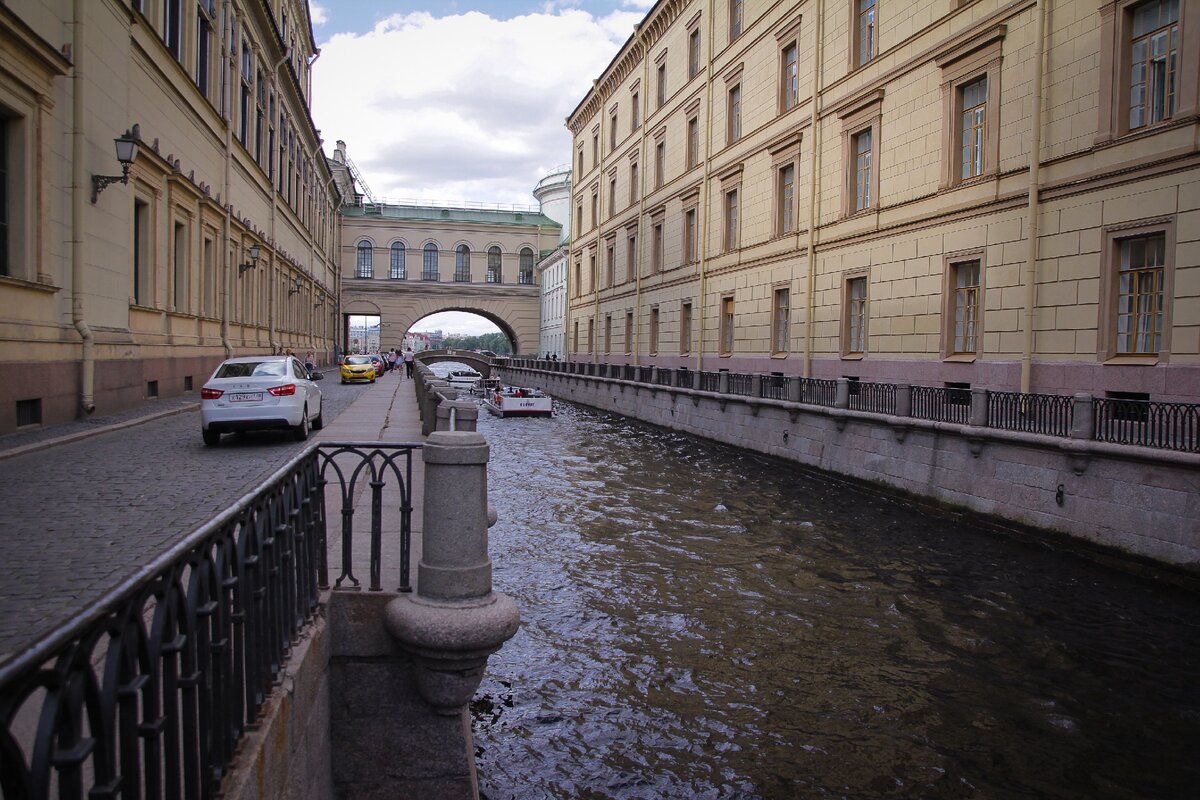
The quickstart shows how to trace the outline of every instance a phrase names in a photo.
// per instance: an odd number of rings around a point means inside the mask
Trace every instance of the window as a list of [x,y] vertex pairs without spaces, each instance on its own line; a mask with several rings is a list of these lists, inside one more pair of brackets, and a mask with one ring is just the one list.
[[652,228],[652,246],[650,270],[651,274],[662,272],[663,264],[664,232],[664,222],[660,219],[653,223]]
[[660,63],[657,68],[656,75],[656,108],[660,108],[666,103],[666,63]]
[[592,140],[592,147],[593,165],[599,165],[599,134],[594,132]]
[[637,204],[640,192],[638,163],[635,161],[631,161],[630,166],[630,204]]
[[734,297],[722,297],[719,325],[720,354],[727,355],[733,353],[734,339]]
[[171,304],[176,311],[183,312],[188,312],[190,275],[189,270],[188,241],[187,226],[178,221],[173,224],[173,243],[172,254],[173,276],[173,295]]
[[575,296],[579,296],[583,294],[582,275],[582,259],[577,257],[574,267],[574,279],[573,283]]
[[405,259],[406,253],[405,245],[401,242],[396,242],[391,245],[390,252],[390,261],[389,278],[397,280],[402,280],[406,279],[406,263]]
[[455,259],[455,269],[454,280],[457,281],[467,282],[471,281],[471,254],[470,247],[465,244],[461,244],[456,248]]
[[792,42],[783,48],[781,62],[781,111],[785,112],[797,107],[799,96],[798,73],[798,46],[796,42]]
[[648,353],[652,355],[656,355],[658,351],[659,329],[659,307],[653,307],[650,309]]
[[496,246],[491,246],[488,251],[487,258],[487,266],[486,283],[502,283],[502,255],[500,247]]
[[655,147],[655,188],[661,188],[664,182],[665,176],[665,149],[666,145],[665,140],[657,143]]
[[865,352],[867,325],[867,275],[855,275],[846,279],[844,300],[845,318],[843,329],[843,339],[842,356],[861,357]]
[[209,317],[217,317],[220,312],[217,306],[217,274],[214,256],[214,237],[204,236],[201,255],[202,305],[203,303],[202,314]]
[[611,241],[606,245],[605,258],[605,286],[612,287],[615,283],[615,244]]
[[680,354],[685,354],[689,353],[691,348],[692,328],[692,304],[688,302],[681,303],[680,320],[680,343],[679,341]]
[[582,176],[584,173],[584,154],[583,150],[581,146],[577,153],[577,161],[578,165],[576,171],[578,175]]
[[688,75],[689,79],[695,78],[700,71],[701,59],[701,46],[700,31],[698,28],[689,33],[688,48]]
[[637,238],[636,233],[631,232],[628,237],[627,242],[627,254],[625,280],[630,280],[636,273],[638,265],[638,255]]
[[573,325],[572,346],[572,352],[579,353],[579,324],[578,320],[575,320]]
[[974,354],[978,351],[980,298],[980,260],[970,260],[951,264],[953,287],[953,331],[951,349],[952,354]]
[[587,322],[587,349],[588,353],[594,353],[594,318],[589,318]]
[[609,142],[610,152],[616,150],[618,141],[617,134],[617,109],[614,108],[610,114],[609,127]]
[[429,281],[436,281],[440,280],[438,260],[439,260],[439,250],[437,245],[431,242],[426,244],[423,249],[423,259],[422,280]]
[[7,118],[0,116],[0,275],[9,276],[13,273],[10,264],[10,219],[9,162],[11,158],[9,148],[9,128],[10,124]]
[[692,169],[698,165],[699,155],[699,134],[698,117],[694,116],[687,119],[686,160],[687,169]]
[[983,175],[985,140],[984,134],[987,102],[987,79],[986,75],[961,88],[961,117],[960,138],[962,155],[961,160],[961,178],[965,180]]
[[696,263],[698,259],[697,244],[697,223],[698,211],[696,207],[685,209],[683,220],[683,234],[682,247],[684,264]]
[[591,216],[591,227],[594,228],[598,226],[598,214],[599,198],[597,189],[593,189],[590,196],[591,204],[590,208]]
[[583,207],[582,200],[577,204],[576,211],[576,221],[575,230],[581,232],[583,228]]
[[940,188],[951,188],[964,182],[996,174],[999,157],[999,130],[1000,70],[1005,27],[999,24],[938,57],[935,61],[942,70],[945,156]]
[[776,235],[784,235],[792,232],[795,228],[795,166],[792,162],[779,167],[777,171],[776,202]]
[[738,189],[733,189],[725,194],[725,214],[724,247],[726,251],[732,251],[738,248],[739,244],[738,237],[739,232],[738,213]]
[[606,314],[604,326],[604,351],[607,355],[612,352],[612,314]]
[[611,217],[615,215],[616,211],[617,178],[616,178],[615,174],[610,178],[609,185],[609,193],[608,216]]
[[133,227],[133,276],[132,297],[135,305],[148,306],[153,305],[153,263],[151,257],[150,237],[151,233],[150,204],[139,198],[134,200]]
[[179,60],[182,55],[182,0],[163,0],[163,40],[168,50],[175,59]]
[[631,115],[630,134],[636,132],[640,126],[640,116],[639,93],[635,91],[631,97]]
[[526,285],[533,285],[534,281],[534,253],[531,248],[525,247],[520,250],[519,257],[519,284]]
[[743,28],[744,0],[730,0],[729,9],[729,38],[731,42],[742,34]]
[[1169,305],[1164,302],[1171,292],[1173,236],[1172,225],[1148,226],[1106,233],[1105,278],[1102,284],[1101,357],[1156,356],[1169,350],[1168,343],[1170,327],[1168,317]]
[[1129,130],[1168,120],[1175,114],[1177,77],[1176,62],[1179,43],[1179,0],[1151,0],[1135,7],[1132,11],[1132,21],[1129,80]]
[[852,153],[854,158],[853,167],[853,208],[855,212],[870,208],[872,201],[871,192],[873,167],[872,162],[873,145],[872,140],[872,130],[868,128],[852,137],[853,146]]
[[215,0],[200,0],[197,4],[197,37],[195,82],[203,97],[210,98],[210,90],[212,67],[213,61],[212,56],[215,25]]
[[790,288],[786,287],[776,288],[773,294],[772,335],[772,353],[778,355],[786,354],[790,348],[790,334],[789,330],[790,314]]
[[857,15],[857,20],[855,42],[855,66],[862,66],[873,60],[877,53],[877,7],[876,0],[855,0]]
[[589,251],[589,274],[590,288],[593,292],[597,290],[599,277],[597,267],[597,256],[595,250],[593,249]]
[[741,87],[739,83],[734,85],[728,90],[727,103],[727,142],[732,143],[741,138]]
[[625,341],[625,354],[632,354],[634,351],[634,316],[632,311],[627,311],[625,318],[625,331],[624,335]]
[[373,278],[373,249],[371,243],[367,241],[361,241],[357,246],[357,261],[356,278]]
[[241,84],[239,114],[239,140],[244,147],[249,147],[252,91],[252,84],[254,72],[253,66],[254,62],[252,50],[247,39],[243,38],[241,42]]

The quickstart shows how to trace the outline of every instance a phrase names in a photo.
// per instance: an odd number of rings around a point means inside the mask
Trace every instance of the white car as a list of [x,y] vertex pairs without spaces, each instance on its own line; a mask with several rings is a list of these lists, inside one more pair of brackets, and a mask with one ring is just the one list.
[[322,429],[322,392],[315,382],[324,378],[319,372],[310,373],[294,356],[249,356],[225,360],[201,389],[201,411],[202,435],[205,445],[216,446],[222,433],[253,430],[290,429],[297,441],[308,439],[309,429]]

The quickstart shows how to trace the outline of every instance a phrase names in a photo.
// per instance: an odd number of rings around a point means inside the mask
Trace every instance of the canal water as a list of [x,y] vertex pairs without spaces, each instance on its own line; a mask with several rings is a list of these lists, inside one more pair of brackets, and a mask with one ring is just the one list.
[[554,420],[501,420],[481,413],[480,428],[490,441],[489,495],[500,516],[489,535],[495,585],[521,607],[522,627],[492,660],[472,708],[481,791],[490,800],[517,798],[1192,798],[1200,796],[1200,596],[1155,577],[1111,569],[1069,546],[998,529],[981,518],[947,513],[822,473],[572,405],[562,403]]

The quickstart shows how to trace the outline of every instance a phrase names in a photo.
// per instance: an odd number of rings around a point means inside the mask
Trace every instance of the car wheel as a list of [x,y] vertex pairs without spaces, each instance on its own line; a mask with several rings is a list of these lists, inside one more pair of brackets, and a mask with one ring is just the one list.
[[309,423],[307,406],[305,406],[302,413],[302,419],[299,425],[293,427],[293,434],[296,441],[303,441],[307,439],[309,435]]
[[348,381],[346,379],[342,379],[341,382],[342,386],[343,385],[347,384]]
[[202,436],[205,446],[214,447],[218,445],[220,440],[220,434],[218,431],[206,429],[202,429]]
[[323,421],[323,409],[312,421],[311,426],[313,430],[321,430],[324,424]]

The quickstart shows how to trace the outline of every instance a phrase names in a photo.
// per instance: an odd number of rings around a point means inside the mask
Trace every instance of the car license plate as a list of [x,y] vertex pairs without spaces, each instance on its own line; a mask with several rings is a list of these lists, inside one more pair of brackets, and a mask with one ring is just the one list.
[[263,397],[262,392],[249,392],[245,393],[231,393],[229,396],[229,402],[248,402],[261,401]]

